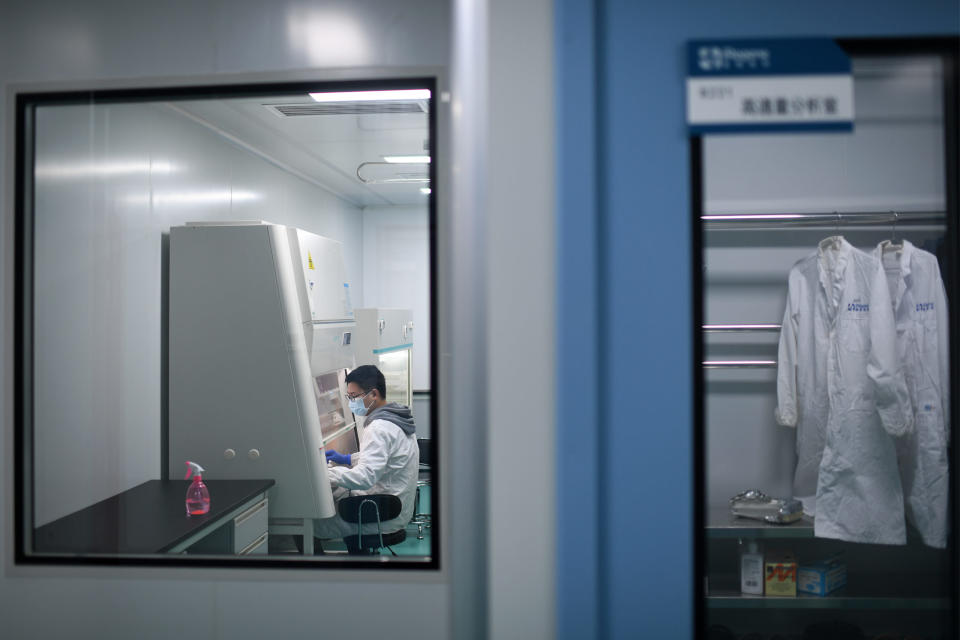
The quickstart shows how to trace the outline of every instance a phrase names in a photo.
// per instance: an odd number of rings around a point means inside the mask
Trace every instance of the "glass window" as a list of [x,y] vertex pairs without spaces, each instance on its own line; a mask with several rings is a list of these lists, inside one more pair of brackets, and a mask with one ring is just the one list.
[[379,358],[379,367],[384,373],[389,397],[406,399],[404,403],[409,406],[412,401],[409,375],[411,368],[411,360],[408,350],[381,354]]
[[[435,398],[432,269],[435,241],[435,80],[423,79],[19,95],[18,101],[18,325],[21,348],[18,358],[18,561],[178,563],[344,566],[436,567],[437,534],[428,500],[418,500],[434,481],[429,467],[419,464],[419,439],[433,438],[438,427],[434,405],[421,426],[409,416],[371,409],[365,419],[353,414],[347,399],[347,376],[361,365],[382,365],[386,401],[410,406],[414,384],[422,398]],[[402,255],[405,277],[402,282],[378,255]]]
[[702,169],[702,183],[694,185],[694,204],[701,230],[697,273],[702,275],[700,369],[701,532],[704,637],[953,637],[955,519],[950,508],[954,469],[950,452],[950,341],[957,323],[947,297],[956,289],[957,204],[956,163],[955,57],[919,43],[901,54],[898,43],[844,43],[853,60],[855,118],[853,132],[708,135],[693,141],[694,159]]

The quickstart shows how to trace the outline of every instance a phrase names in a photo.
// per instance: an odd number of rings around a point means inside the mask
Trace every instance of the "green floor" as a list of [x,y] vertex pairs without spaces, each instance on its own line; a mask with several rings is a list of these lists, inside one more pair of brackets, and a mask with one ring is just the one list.
[[[399,556],[407,556],[430,557],[431,551],[432,525],[423,525],[422,532],[422,540],[418,537],[421,531],[416,524],[409,524],[406,529],[407,538],[403,542],[392,547],[393,551]],[[295,542],[292,536],[286,535],[270,536],[269,554],[298,554],[299,537]],[[420,489],[421,493],[417,512],[428,515],[432,512],[431,505],[431,494],[429,486],[425,486]],[[341,540],[327,540],[323,542],[324,552],[334,554],[346,553],[346,549]],[[383,551],[384,555],[389,555],[389,551]]]
[[[392,547],[393,551],[399,556],[431,556],[431,544],[432,526],[424,525],[422,529],[423,539],[419,539],[420,531],[416,524],[409,524],[406,528],[407,537],[403,542]],[[420,513],[430,514],[430,487],[422,487],[419,507]],[[341,552],[345,553],[346,549],[341,540],[330,540],[323,543],[324,552],[336,553]],[[389,551],[382,551],[384,555],[389,555]]]
[[[431,542],[432,526],[428,524],[422,527],[422,533],[423,539],[418,539],[418,526],[414,524],[409,524],[406,529],[407,537],[405,541],[393,547],[393,549],[398,555],[419,556],[429,556],[431,553]],[[420,487],[419,512],[428,515],[432,513],[431,504],[431,495],[429,486]]]

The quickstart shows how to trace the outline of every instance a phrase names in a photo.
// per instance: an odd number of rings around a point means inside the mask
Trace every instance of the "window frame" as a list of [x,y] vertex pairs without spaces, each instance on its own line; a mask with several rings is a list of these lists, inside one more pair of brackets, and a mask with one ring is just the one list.
[[[34,299],[34,226],[35,112],[37,107],[70,104],[92,104],[152,102],[163,100],[198,99],[284,95],[314,91],[347,91],[420,88],[429,88],[428,135],[434,158],[428,168],[431,191],[427,198],[430,340],[430,397],[429,435],[435,452],[440,451],[441,436],[438,430],[440,385],[438,349],[440,345],[438,267],[438,226],[437,213],[440,169],[436,150],[444,148],[438,138],[439,74],[429,72],[386,76],[360,74],[354,79],[300,79],[267,82],[183,84],[126,88],[78,89],[45,91],[29,90],[15,92],[14,99],[14,257],[13,433],[14,481],[14,565],[138,566],[263,569],[291,568],[329,570],[358,569],[439,573],[441,569],[441,510],[442,481],[437,453],[431,469],[431,532],[429,557],[415,556],[383,562],[378,555],[365,560],[360,556],[324,560],[322,556],[281,558],[277,556],[188,556],[183,554],[59,556],[33,553],[27,546],[34,528],[33,512],[34,498],[33,396]],[[168,419],[166,392],[161,399],[161,423]],[[166,441],[161,442],[161,474],[165,474]],[[164,349],[161,365],[165,375],[168,355]],[[167,433],[167,424],[160,425],[162,435]]]
[[[960,69],[960,36],[932,36],[927,37],[896,37],[836,38],[837,44],[852,56],[898,57],[909,55],[938,56],[943,63],[944,147],[946,238],[950,260],[945,269],[950,281],[946,283],[948,300],[955,300],[949,319],[951,395],[956,398],[960,383],[960,316],[956,302],[960,297],[960,175]],[[707,556],[708,541],[706,514],[707,501],[706,444],[706,373],[702,365],[705,353],[704,310],[704,232],[705,176],[703,136],[698,134],[689,136],[689,156],[692,299],[693,318],[691,328],[692,348],[693,430],[693,577],[691,583],[695,625],[694,638],[706,638],[709,616],[703,579],[708,575]],[[949,625],[955,630],[960,622],[960,572],[956,571],[960,557],[958,547],[960,468],[960,450],[951,446],[948,459],[951,472],[949,507],[950,530],[948,540],[950,599]],[[959,410],[955,403],[951,403],[950,429],[952,443],[960,432],[958,425]]]

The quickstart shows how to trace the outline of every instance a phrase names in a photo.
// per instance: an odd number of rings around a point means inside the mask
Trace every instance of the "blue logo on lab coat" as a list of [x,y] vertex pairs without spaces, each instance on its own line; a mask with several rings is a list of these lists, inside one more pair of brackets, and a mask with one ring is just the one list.
[[919,312],[934,311],[934,302],[928,302],[924,303],[916,303],[916,311]]
[[869,312],[869,304],[860,303],[856,302],[852,302],[848,304],[847,309],[848,312]]

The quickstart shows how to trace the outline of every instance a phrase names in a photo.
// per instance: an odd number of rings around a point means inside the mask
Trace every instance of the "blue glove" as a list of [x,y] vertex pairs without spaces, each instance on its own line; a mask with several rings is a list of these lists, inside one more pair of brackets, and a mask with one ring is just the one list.
[[351,463],[351,458],[350,454],[342,454],[337,452],[336,450],[328,449],[325,453],[327,461],[331,461],[337,464],[349,466]]

